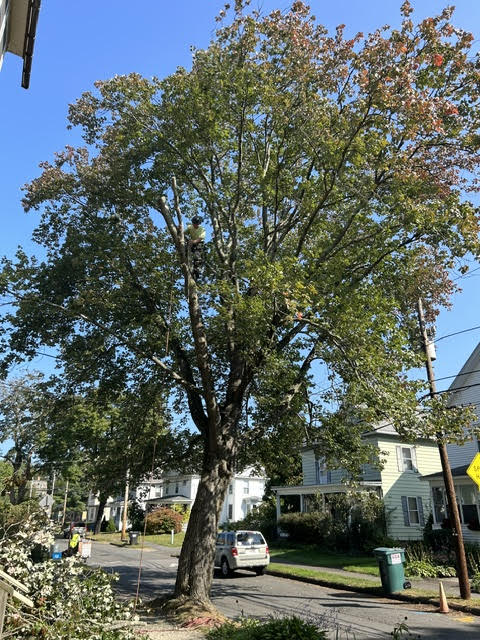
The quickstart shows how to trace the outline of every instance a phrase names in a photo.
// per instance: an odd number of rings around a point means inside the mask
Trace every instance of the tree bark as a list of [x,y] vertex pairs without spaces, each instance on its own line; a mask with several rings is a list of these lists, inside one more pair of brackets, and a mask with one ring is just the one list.
[[229,483],[233,475],[233,469],[231,463],[234,451],[230,450],[228,458],[224,455],[217,455],[204,465],[194,504],[191,513],[179,561],[174,596],[178,598],[187,598],[206,605],[210,605],[210,591],[212,583],[216,536],[218,528],[218,522],[222,506],[226,496]]
[[101,529],[101,524],[103,517],[106,504],[108,499],[106,495],[100,494],[99,499],[99,504],[95,524],[95,534],[99,534]]

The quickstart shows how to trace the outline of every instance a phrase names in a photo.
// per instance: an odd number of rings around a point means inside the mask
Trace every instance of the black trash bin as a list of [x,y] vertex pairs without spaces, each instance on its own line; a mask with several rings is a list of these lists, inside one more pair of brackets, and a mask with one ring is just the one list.
[[139,532],[135,531],[129,531],[129,541],[130,545],[138,545],[138,540]]

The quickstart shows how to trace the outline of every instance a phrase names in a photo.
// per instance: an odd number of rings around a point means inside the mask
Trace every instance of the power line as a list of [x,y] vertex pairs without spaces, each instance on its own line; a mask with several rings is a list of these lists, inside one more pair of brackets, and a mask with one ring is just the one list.
[[436,343],[444,339],[464,333],[472,331],[478,329],[480,329],[480,325],[473,327],[456,332],[442,336],[439,338],[434,339],[432,342]]

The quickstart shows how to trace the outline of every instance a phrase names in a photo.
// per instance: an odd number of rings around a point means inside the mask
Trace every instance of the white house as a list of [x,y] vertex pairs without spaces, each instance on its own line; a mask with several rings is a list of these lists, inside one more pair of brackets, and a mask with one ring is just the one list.
[[[463,535],[465,541],[480,543],[480,495],[477,486],[467,474],[466,470],[480,449],[479,437],[475,436],[463,445],[447,444],[447,450],[456,493]],[[449,406],[473,406],[476,413],[480,418],[480,342],[465,363],[449,388]],[[430,486],[433,509],[433,528],[440,528],[447,518],[447,503],[443,478],[441,473],[428,474],[424,479]]]
[[[142,483],[130,492],[130,500],[136,499],[144,509],[149,505],[160,505],[164,506],[181,505],[188,509],[193,505],[200,480],[200,476],[196,474],[182,474],[174,472],[169,472],[156,479]],[[232,480],[220,516],[220,524],[225,522],[241,520],[262,501],[265,490],[266,477],[255,474],[251,468],[235,475]],[[122,495],[115,498],[109,498],[105,511],[105,519],[113,518],[118,529],[121,527],[124,505],[124,499]],[[88,522],[95,522],[99,502],[95,496],[90,495],[87,503],[88,515]]]
[[[362,478],[357,489],[375,491],[384,501],[387,518],[387,533],[390,537],[400,540],[421,539],[426,518],[431,509],[430,492],[425,482],[421,482],[422,475],[442,470],[437,444],[432,440],[420,439],[414,444],[405,443],[390,423],[386,423],[362,435],[364,439],[375,445],[378,451],[385,454],[383,469],[377,469],[371,465],[365,465]],[[303,484],[299,486],[271,487],[276,494],[277,506],[277,520],[281,515],[282,501],[287,496],[298,496],[298,511],[309,511],[312,498],[328,500],[328,495],[347,492],[348,473],[342,469],[327,469],[322,459],[311,445],[301,450],[303,477]]]

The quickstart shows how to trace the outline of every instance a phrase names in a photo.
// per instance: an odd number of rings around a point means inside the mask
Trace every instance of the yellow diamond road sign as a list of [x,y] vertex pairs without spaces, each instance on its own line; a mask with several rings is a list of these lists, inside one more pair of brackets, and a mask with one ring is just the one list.
[[472,480],[477,484],[480,490],[480,453],[477,453],[473,459],[471,463],[467,469],[467,473]]

